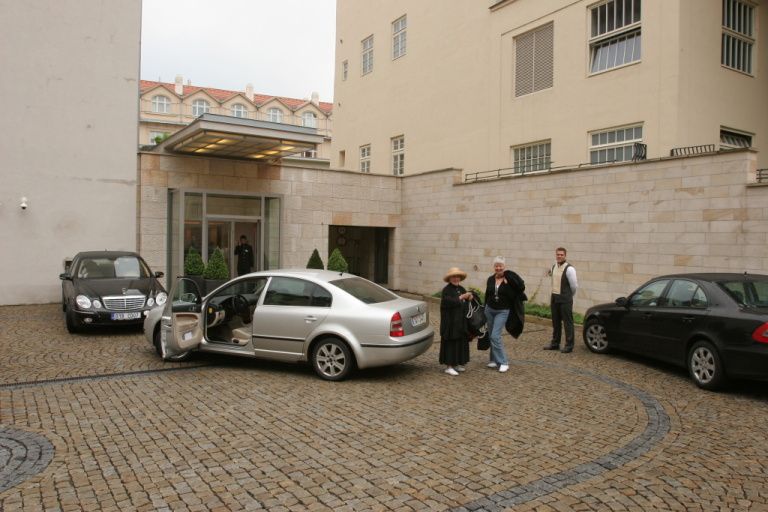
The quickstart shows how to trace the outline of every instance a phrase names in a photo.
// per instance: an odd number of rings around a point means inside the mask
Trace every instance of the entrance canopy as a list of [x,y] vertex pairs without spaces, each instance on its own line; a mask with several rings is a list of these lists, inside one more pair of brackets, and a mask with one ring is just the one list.
[[201,116],[180,131],[175,133],[157,146],[156,150],[191,155],[197,155],[255,161],[265,161],[274,160],[314,149],[323,142],[323,137],[317,134],[317,129],[277,123],[239,118],[208,113]]

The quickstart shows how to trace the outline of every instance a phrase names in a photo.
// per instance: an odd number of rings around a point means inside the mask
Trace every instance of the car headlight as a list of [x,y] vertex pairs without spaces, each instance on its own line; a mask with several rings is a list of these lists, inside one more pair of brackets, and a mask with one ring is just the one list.
[[92,301],[94,309],[95,308],[98,309],[102,308],[102,306],[101,302],[97,299],[96,299]]
[[76,304],[82,309],[90,309],[92,304],[91,301],[87,296],[83,295],[78,295],[76,298]]
[[155,302],[154,298],[150,297],[147,301],[147,306],[151,308],[152,307],[154,306]]
[[166,303],[167,299],[167,293],[163,292],[161,292],[156,295],[155,300],[158,306],[162,306]]

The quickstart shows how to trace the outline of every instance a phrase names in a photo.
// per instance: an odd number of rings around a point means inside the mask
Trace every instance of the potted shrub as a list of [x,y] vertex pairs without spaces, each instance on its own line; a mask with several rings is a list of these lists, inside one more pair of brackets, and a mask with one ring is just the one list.
[[321,270],[325,268],[322,260],[317,249],[314,250],[305,268],[312,269],[321,269]]
[[217,247],[209,258],[203,276],[205,278],[206,288],[206,293],[208,293],[229,280],[230,274],[221,249]]
[[347,262],[338,248],[335,248],[329,257],[327,269],[342,272],[349,272],[349,267]]
[[206,292],[205,280],[203,276],[205,269],[205,265],[201,255],[194,247],[190,247],[184,262],[184,276],[195,282],[199,289],[200,293],[204,295]]

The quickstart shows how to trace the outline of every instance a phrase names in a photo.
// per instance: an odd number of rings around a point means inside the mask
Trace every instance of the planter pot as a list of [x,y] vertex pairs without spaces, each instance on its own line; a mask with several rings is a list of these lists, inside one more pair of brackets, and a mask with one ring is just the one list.
[[205,279],[205,285],[206,289],[205,293],[206,295],[212,291],[216,288],[228,282],[228,279]]
[[196,283],[200,292],[201,296],[203,296],[207,294],[206,287],[206,279],[199,275],[185,275],[184,277]]

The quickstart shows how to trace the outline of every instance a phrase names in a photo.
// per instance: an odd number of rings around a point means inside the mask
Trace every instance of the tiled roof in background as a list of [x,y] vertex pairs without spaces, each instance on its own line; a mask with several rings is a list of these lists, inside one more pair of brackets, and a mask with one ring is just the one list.
[[[240,91],[224,90],[215,88],[187,85],[183,85],[183,97],[187,97],[202,90],[213,98],[222,103],[228,100],[239,93],[245,98],[245,91]],[[253,104],[260,106],[274,99],[277,99],[294,111],[309,103],[310,100],[266,95],[254,93]],[[140,80],[140,93],[143,94],[148,91],[159,86],[163,87],[171,94],[175,95],[175,87],[173,83],[169,83],[154,81]],[[333,104],[328,102],[320,102],[317,106],[321,111],[331,115]]]

